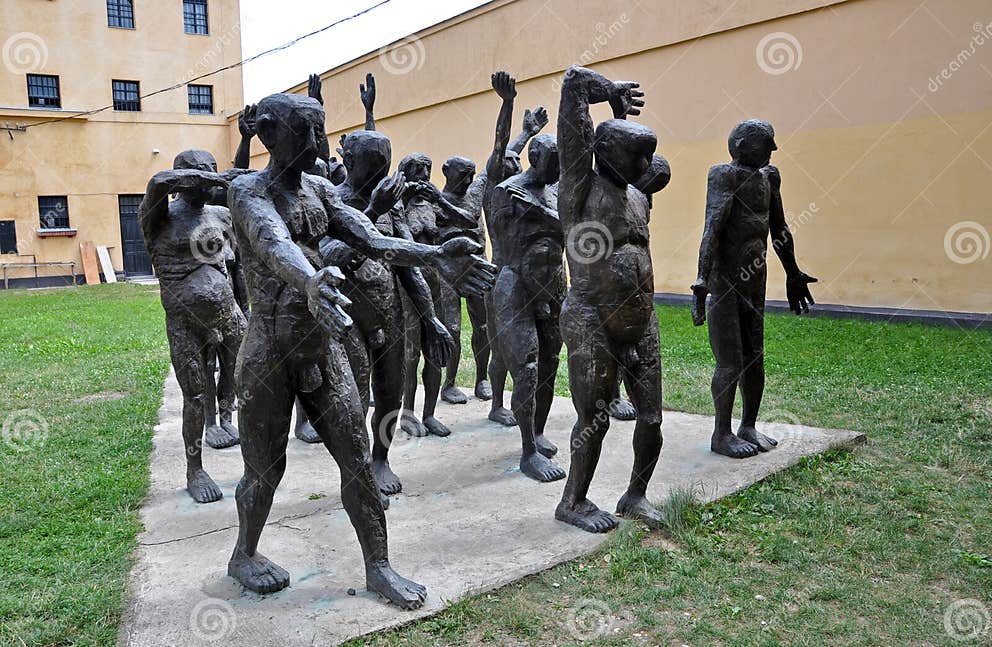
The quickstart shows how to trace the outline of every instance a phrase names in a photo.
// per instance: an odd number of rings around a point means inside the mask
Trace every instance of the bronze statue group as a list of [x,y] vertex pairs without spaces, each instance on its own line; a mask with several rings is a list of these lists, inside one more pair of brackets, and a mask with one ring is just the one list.
[[[556,135],[541,133],[550,120],[544,107],[525,112],[522,132],[510,141],[516,82],[505,71],[492,74],[492,87],[501,101],[492,152],[480,173],[472,160],[456,155],[443,162],[444,189],[431,184],[432,160],[421,152],[404,156],[393,175],[390,139],[374,127],[375,78],[360,87],[367,127],[341,137],[338,160],[330,155],[319,76],[311,76],[307,95],[275,94],[244,110],[238,123],[242,137],[234,168],[220,174],[210,153],[188,150],[151,179],[139,215],[160,284],[172,361],[182,393],[188,492],[197,503],[217,501],[223,494],[202,466],[202,440],[215,449],[240,443],[245,472],[235,492],[240,530],[227,572],[253,592],[270,593],[289,586],[289,573],[258,552],[258,542],[286,465],[286,449],[295,408],[297,439],[323,443],[340,467],[342,500],[363,550],[368,588],[407,610],[423,605],[426,588],[399,575],[389,566],[385,510],[402,485],[387,459],[397,425],[407,434],[446,436],[453,432],[435,416],[438,396],[455,405],[468,399],[456,385],[463,297],[471,320],[476,398],[492,401],[488,419],[521,430],[521,473],[542,483],[568,478],[554,517],[589,532],[607,532],[618,525],[617,517],[587,499],[611,415],[635,418],[633,471],[615,514],[657,525],[663,518],[646,495],[662,446],[662,374],[648,229],[653,195],[669,184],[670,170],[650,129],[630,119],[645,103],[636,83],[611,81],[588,68],[571,67],[562,81]],[[764,265],[769,235],[786,271],[789,303],[796,314],[809,311],[811,278],[798,269],[779,191],[780,176],[769,160],[776,146],[771,125],[754,119],[736,126],[729,138],[732,161],[711,168],[692,317],[696,326],[704,324],[708,304],[710,341],[717,364],[711,387],[717,415],[710,449],[733,459],[753,456],[777,444],[754,428],[764,386],[763,357]],[[562,344],[566,345],[570,391],[577,417],[572,432],[568,473],[553,460],[558,450],[545,434]],[[265,170],[248,170],[250,142],[256,135],[270,154]],[[730,420],[737,388],[743,393],[743,420],[734,434]],[[615,118],[594,125],[589,106],[607,102]],[[424,404],[420,418],[413,413],[421,355]],[[508,373],[514,381],[509,410],[502,397]],[[236,394],[240,431],[231,424]],[[621,381],[631,401],[620,400]],[[484,257],[488,238],[493,261]],[[519,160],[526,148],[528,169]]]

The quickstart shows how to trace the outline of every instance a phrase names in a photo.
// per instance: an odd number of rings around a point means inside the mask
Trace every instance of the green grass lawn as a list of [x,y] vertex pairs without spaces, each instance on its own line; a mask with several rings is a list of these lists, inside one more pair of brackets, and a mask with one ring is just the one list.
[[[767,324],[767,389],[762,418],[863,431],[870,439],[866,448],[816,458],[713,505],[672,504],[679,517],[667,536],[627,524],[599,554],[558,567],[477,599],[461,602],[432,620],[352,644],[582,644],[582,637],[602,645],[777,645],[956,644],[944,630],[944,610],[955,600],[976,599],[992,610],[992,481],[992,331],[967,332],[955,329],[770,315]],[[118,285],[54,291],[0,293],[0,422],[9,421],[0,448],[0,645],[114,645],[138,522],[136,513],[146,489],[151,435],[168,361],[162,312],[154,289]],[[686,308],[660,308],[667,408],[710,414],[708,387],[712,362],[704,329],[692,328]],[[462,384],[470,385],[471,364],[466,322]],[[557,391],[568,394],[563,362]],[[606,442],[630,442],[622,433],[610,433]]]

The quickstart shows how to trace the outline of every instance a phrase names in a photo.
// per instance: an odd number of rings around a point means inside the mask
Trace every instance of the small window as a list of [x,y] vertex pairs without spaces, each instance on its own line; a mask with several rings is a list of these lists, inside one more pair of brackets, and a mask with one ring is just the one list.
[[11,220],[0,221],[0,254],[17,254],[17,245],[15,221]]
[[192,114],[213,114],[213,101],[212,90],[213,86],[207,85],[196,85],[188,84],[189,112]]
[[70,229],[67,196],[39,196],[38,200],[40,219],[40,229]]
[[139,207],[143,199],[143,194],[124,194],[118,196],[119,200],[119,215],[122,217],[137,217],[138,215]]
[[113,105],[115,111],[141,111],[141,106],[139,84],[137,81],[112,80]]
[[200,34],[205,35],[209,33],[208,26],[207,0],[183,0],[183,12],[185,32],[189,34]]
[[28,102],[30,107],[48,107],[61,108],[60,90],[59,77],[51,75],[27,74],[28,96]]
[[133,0],[107,0],[107,4],[108,26],[117,28],[134,29],[134,23]]

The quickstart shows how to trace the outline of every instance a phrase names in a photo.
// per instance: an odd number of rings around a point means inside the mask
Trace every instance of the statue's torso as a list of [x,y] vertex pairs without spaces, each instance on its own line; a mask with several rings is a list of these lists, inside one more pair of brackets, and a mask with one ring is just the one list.
[[732,206],[724,224],[718,241],[714,269],[723,279],[738,287],[760,283],[763,290],[766,274],[765,268],[769,228],[769,213],[771,201],[771,185],[768,178],[768,167],[756,171],[734,165],[727,165],[731,170],[733,182],[735,188]]

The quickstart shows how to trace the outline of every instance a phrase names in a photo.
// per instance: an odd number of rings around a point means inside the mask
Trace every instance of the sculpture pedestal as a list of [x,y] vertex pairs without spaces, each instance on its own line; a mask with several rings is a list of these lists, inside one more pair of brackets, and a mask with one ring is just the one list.
[[[588,534],[554,520],[553,514],[565,481],[541,485],[518,473],[519,431],[487,421],[488,403],[471,399],[467,405],[438,404],[438,417],[454,431],[450,438],[410,438],[399,432],[390,454],[391,464],[405,486],[387,511],[391,561],[398,572],[428,586],[429,597],[422,611],[403,612],[364,590],[364,571],[358,542],[340,502],[338,469],[322,445],[307,445],[290,436],[288,466],[260,544],[260,552],[291,572],[290,588],[264,598],[245,592],[225,571],[238,529],[234,493],[242,468],[240,449],[204,450],[204,466],[223,490],[224,500],[208,505],[196,505],[184,491],[185,466],[181,438],[181,396],[173,374],[169,375],[155,436],[150,490],[140,516],[146,530],[138,538],[137,562],[130,578],[129,603],[121,628],[121,644],[141,647],[182,645],[294,645],[331,644],[438,612],[448,603],[498,587],[595,550],[607,536]],[[732,493],[815,453],[865,441],[862,434],[769,423],[761,428],[781,441],[776,451],[743,461],[716,456],[708,450],[713,421],[709,417],[667,412],[663,423],[664,449],[649,492],[653,501],[662,501],[673,488],[693,488],[701,500],[713,500]],[[612,422],[589,498],[610,512],[625,489],[632,464],[632,422]],[[547,436],[560,447],[559,463],[567,468],[569,435],[575,416],[570,400],[556,397],[547,426]]]

